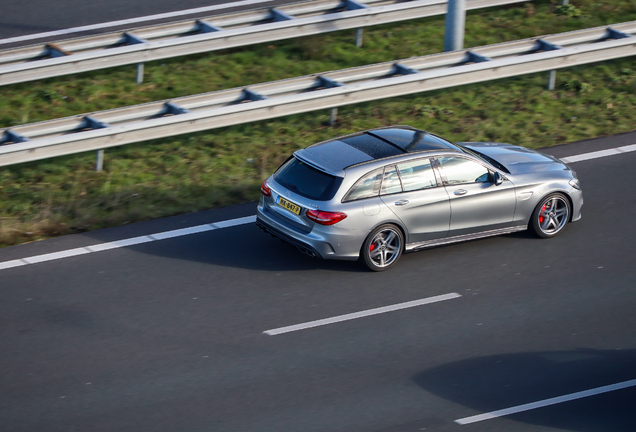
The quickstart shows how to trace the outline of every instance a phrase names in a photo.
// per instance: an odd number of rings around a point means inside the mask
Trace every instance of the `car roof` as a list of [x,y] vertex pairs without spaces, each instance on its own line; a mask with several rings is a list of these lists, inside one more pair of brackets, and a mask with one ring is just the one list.
[[431,133],[408,126],[389,126],[391,127],[378,128],[333,139],[312,145],[295,153],[301,158],[308,161],[327,171],[337,173],[347,168],[376,160],[394,157],[417,152],[448,150],[461,152],[460,148],[448,141]]

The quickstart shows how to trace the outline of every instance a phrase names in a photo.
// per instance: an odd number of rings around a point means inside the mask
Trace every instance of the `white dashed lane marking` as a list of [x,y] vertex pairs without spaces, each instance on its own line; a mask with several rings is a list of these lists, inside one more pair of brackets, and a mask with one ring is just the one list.
[[262,333],[272,336],[281,334],[340,322],[399,310],[427,304],[448,300],[461,297],[458,293],[451,293],[422,299],[396,304],[338,316],[299,324],[279,328],[265,331]]
[[565,395],[544,400],[495,411],[455,420],[455,422],[461,425],[469,424],[491,419],[513,414],[543,407],[544,407],[596,395],[626,388],[636,386],[636,379],[623,382]]

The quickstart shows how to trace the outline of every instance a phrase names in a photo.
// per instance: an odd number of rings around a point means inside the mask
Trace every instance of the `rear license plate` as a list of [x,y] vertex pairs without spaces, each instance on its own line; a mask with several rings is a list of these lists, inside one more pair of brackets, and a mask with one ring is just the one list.
[[285,208],[293,213],[297,215],[299,215],[301,210],[301,207],[297,205],[292,203],[281,197],[278,197],[278,199],[277,204]]

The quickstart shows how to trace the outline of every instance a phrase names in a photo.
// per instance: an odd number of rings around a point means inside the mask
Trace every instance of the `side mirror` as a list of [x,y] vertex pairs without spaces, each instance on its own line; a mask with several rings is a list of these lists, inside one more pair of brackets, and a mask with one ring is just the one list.
[[495,172],[493,178],[494,176],[494,183],[497,187],[498,186],[502,184],[504,180],[502,176],[499,172]]

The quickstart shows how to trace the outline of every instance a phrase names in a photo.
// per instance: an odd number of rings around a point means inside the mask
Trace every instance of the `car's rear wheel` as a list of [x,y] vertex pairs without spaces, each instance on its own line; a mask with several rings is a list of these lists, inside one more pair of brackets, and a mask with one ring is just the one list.
[[547,196],[538,204],[533,213],[528,227],[538,236],[544,238],[550,238],[555,236],[561,232],[569,221],[570,213],[570,205],[569,200],[562,194],[556,193]]
[[385,271],[395,264],[403,252],[404,238],[400,229],[394,225],[386,224],[377,228],[368,236],[363,245],[361,253],[362,262],[369,269],[375,271]]

